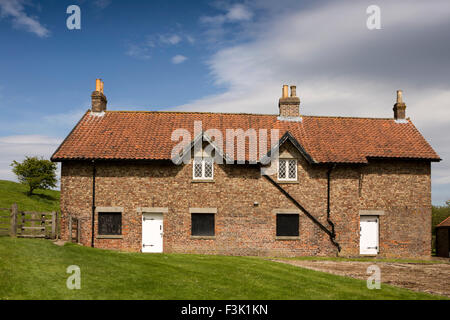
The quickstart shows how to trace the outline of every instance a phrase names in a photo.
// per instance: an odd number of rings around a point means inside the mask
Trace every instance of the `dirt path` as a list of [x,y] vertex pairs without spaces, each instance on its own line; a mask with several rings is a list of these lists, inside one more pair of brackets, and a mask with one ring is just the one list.
[[442,295],[450,297],[450,264],[428,264],[377,262],[332,261],[318,260],[320,261],[308,260],[272,260],[278,262],[285,263],[318,271],[326,272],[338,275],[351,277],[364,280],[368,278],[367,267],[374,264],[380,267],[381,273],[381,282],[383,283],[418,291]]

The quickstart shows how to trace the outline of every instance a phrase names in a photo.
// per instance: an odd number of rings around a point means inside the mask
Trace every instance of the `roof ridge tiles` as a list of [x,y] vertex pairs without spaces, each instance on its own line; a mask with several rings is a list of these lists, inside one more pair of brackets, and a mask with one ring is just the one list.
[[[229,112],[219,112],[197,111],[186,111],[164,110],[108,110],[104,113],[137,113],[158,114],[156,113],[167,114],[173,113],[178,114],[200,114],[223,115],[240,115],[263,116],[269,116],[278,117],[278,114],[256,113]],[[349,119],[358,119],[381,120],[394,120],[393,118],[383,117],[374,117],[352,116],[336,116],[314,115],[302,115],[302,117],[312,118]],[[405,119],[410,121],[410,118]]]

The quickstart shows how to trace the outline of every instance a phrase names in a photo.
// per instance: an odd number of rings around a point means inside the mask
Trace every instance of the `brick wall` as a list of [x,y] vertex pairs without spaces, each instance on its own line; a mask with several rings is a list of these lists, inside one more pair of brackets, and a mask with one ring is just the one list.
[[[144,207],[168,207],[168,212],[164,214],[164,252],[278,256],[325,255],[336,255],[336,249],[331,243],[328,236],[308,218],[300,212],[300,237],[296,240],[277,240],[274,208],[298,209],[261,175],[258,167],[249,165],[215,165],[214,182],[196,182],[192,180],[192,164],[176,166],[170,162],[155,161],[151,162],[97,162],[96,207],[123,207],[122,222],[122,239],[95,239],[95,247],[137,251],[141,249],[142,214],[137,209]],[[430,255],[431,192],[429,163],[409,161],[372,161],[368,166],[337,166],[332,173],[331,192],[331,219],[335,222],[338,242],[342,245],[342,256],[355,256],[359,255],[359,210],[382,210],[386,213],[380,217],[380,256],[410,257]],[[63,162],[61,183],[62,237],[67,240],[67,214],[83,218],[81,242],[85,245],[91,245],[92,162]],[[329,227],[326,220],[327,186],[326,167],[309,165],[292,146],[286,146],[281,152],[282,156],[289,155],[298,158],[298,183],[281,183],[286,190],[325,226]],[[189,208],[206,208],[217,208],[215,239],[205,240],[191,238],[191,220]]]

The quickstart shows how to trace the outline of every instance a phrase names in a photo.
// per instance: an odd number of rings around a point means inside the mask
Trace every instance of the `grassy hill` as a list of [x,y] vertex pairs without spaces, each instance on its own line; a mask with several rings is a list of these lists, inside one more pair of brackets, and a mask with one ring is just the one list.
[[52,190],[35,190],[33,196],[27,196],[27,187],[19,183],[4,180],[0,180],[0,208],[9,208],[13,203],[17,203],[20,211],[30,211],[47,212],[59,210],[59,204],[60,192]]
[[[19,299],[270,299],[439,299],[443,297],[407,290],[382,283],[381,290],[369,290],[366,285],[366,281],[315,271],[253,257],[213,256],[201,255],[128,253],[97,249],[69,243],[61,247],[47,240],[27,239],[14,239],[4,236],[0,241],[0,257],[8,257],[0,260],[0,300]],[[67,290],[66,281],[69,276],[66,272],[67,267],[73,265],[79,266],[81,275],[81,290]]]

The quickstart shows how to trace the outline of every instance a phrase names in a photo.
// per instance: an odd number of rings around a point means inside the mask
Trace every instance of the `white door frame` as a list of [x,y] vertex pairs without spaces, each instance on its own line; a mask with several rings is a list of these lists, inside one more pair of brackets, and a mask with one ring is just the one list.
[[163,253],[164,237],[164,212],[157,212],[152,210],[151,212],[142,211],[142,234],[141,251],[149,253]]
[[[360,255],[377,255],[379,252],[379,229],[380,225],[379,220],[379,216],[371,215],[372,216],[366,215],[361,215],[360,218]],[[374,229],[366,229],[370,226],[368,224],[364,224],[364,222],[368,223],[369,222],[376,223],[376,225]],[[371,241],[370,247],[362,248],[366,241]],[[365,230],[363,231],[363,226],[365,226]],[[365,232],[364,239],[363,236],[363,232]]]

